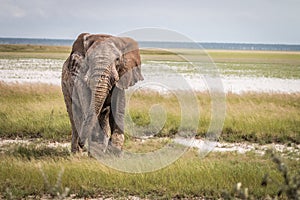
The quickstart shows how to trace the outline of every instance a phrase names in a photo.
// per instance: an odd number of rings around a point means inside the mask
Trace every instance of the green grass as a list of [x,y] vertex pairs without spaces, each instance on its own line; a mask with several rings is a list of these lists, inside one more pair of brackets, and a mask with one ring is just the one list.
[[[231,190],[236,183],[242,182],[244,187],[249,188],[249,193],[253,194],[256,198],[263,197],[267,195],[275,196],[278,188],[275,184],[270,184],[266,187],[261,187],[261,181],[266,173],[276,181],[281,182],[282,179],[274,164],[268,159],[250,154],[241,155],[233,153],[214,153],[203,159],[199,159],[194,151],[190,151],[171,165],[163,169],[158,171],[140,174],[133,174],[118,172],[103,165],[96,160],[83,156],[69,156],[66,158],[45,157],[41,159],[16,158],[4,154],[0,155],[0,190],[3,195],[6,191],[10,191],[11,195],[17,198],[28,196],[28,195],[41,196],[46,193],[50,193],[51,188],[55,186],[57,191],[63,191],[66,187],[70,189],[70,194],[75,194],[79,197],[103,196],[110,197],[127,197],[131,195],[142,197],[147,197],[155,199],[160,198],[181,198],[186,197],[190,198],[203,196],[216,198],[221,196],[222,192]],[[294,173],[300,165],[287,161],[289,163],[290,171]],[[62,179],[57,182],[59,174],[63,170]]]
[[59,158],[67,158],[71,155],[68,149],[59,146],[54,148],[54,147],[45,146],[40,140],[40,142],[36,142],[29,144],[25,144],[21,145],[19,144],[7,145],[3,147],[2,148],[2,153],[3,153],[12,157],[30,160],[35,159],[35,160],[40,159],[48,158],[51,157],[52,159]]
[[[193,59],[194,58],[197,60],[204,60],[208,61],[207,54],[217,63],[259,63],[288,64],[286,63],[300,65],[300,52],[278,51],[259,51],[225,50],[205,50],[179,49],[168,49],[164,50],[154,49],[141,49],[140,51],[143,61],[152,60],[182,61],[186,60],[180,56]],[[47,58],[66,59],[71,51],[71,46],[56,46],[34,45],[10,45],[0,44],[0,58],[43,58]]]
[[[232,63],[225,62],[212,64],[213,63],[209,63],[193,62],[195,63],[180,62],[160,61],[145,61],[142,68],[145,73],[150,73],[163,65],[164,66],[168,65],[171,69],[180,74],[193,75],[200,75],[205,74],[212,75],[216,73],[226,77],[234,76],[235,77],[240,77],[257,78],[264,77],[271,78],[294,79],[300,79],[300,64],[296,64],[288,63],[284,64],[280,63]],[[164,70],[168,71],[166,68]],[[164,71],[161,69],[162,73]]]
[[71,135],[69,120],[66,111],[60,87],[43,84],[35,84],[37,85],[26,84],[22,86],[18,85],[8,85],[1,83],[0,86],[0,122],[0,138],[14,138],[18,137],[25,138],[41,138],[60,141],[65,140],[69,140]]
[[[235,142],[240,142],[247,141],[251,142],[268,143],[275,142],[284,143],[291,142],[300,143],[300,94],[275,94],[261,93],[233,94],[229,93],[226,98],[226,116],[222,133],[220,139],[224,141]],[[0,138],[41,138],[49,140],[69,141],[71,136],[71,130],[61,90],[59,86],[53,86],[45,84],[27,84],[21,85],[0,83]],[[130,116],[136,125],[142,127],[147,127],[150,123],[149,109],[154,105],[159,104],[165,110],[167,118],[166,122],[161,130],[156,130],[150,127],[151,134],[162,137],[175,135],[180,125],[181,115],[181,111],[179,103],[175,96],[169,95],[160,95],[154,92],[138,92],[132,96],[128,105]],[[210,122],[211,114],[211,100],[208,93],[197,93],[200,112],[200,119],[197,134],[197,136],[201,137],[205,136]]]
[[[246,141],[264,143],[279,142],[283,143],[290,142],[300,143],[300,94],[284,94],[250,93],[239,95],[229,93],[226,98],[226,115],[223,130],[221,136],[221,140],[233,142],[239,142]],[[138,125],[147,126],[150,122],[150,118],[148,113],[151,106],[160,103],[167,113],[167,120],[164,127],[157,135],[160,136],[171,136],[176,133],[180,125],[181,110],[177,99],[173,96],[161,96],[157,93],[152,94],[146,93],[137,93],[132,96],[128,107],[130,111],[131,117]],[[209,126],[211,114],[210,109],[211,100],[208,93],[198,93],[198,98],[200,110],[200,120],[197,135],[201,137],[205,136]]]
[[54,46],[34,45],[9,45],[1,44],[0,47],[0,58],[3,59],[8,59],[29,58],[42,58],[47,59],[45,58],[52,59],[65,59],[69,56],[71,49],[71,47],[59,46]]
[[246,51],[238,50],[234,51],[220,50],[207,50],[208,54],[217,62],[224,62],[245,63],[278,63],[285,64],[287,63],[300,64],[300,52],[282,51]]
[[222,134],[222,138],[227,141],[232,141],[238,140],[242,141],[245,140],[263,143],[276,142],[281,142],[285,143],[290,142],[300,143],[300,115],[299,111],[300,107],[299,94],[252,94],[250,93],[242,95],[228,94],[226,99],[227,103],[227,108],[226,117]]
[[258,63],[216,63],[216,67],[217,67],[221,75],[225,76],[229,76],[244,77],[242,76],[251,77],[264,77],[273,78],[294,79],[300,79],[300,64],[294,64],[288,63],[284,64],[272,63],[264,63],[266,64]]
[[300,52],[280,51],[255,51],[233,50],[207,50],[193,49],[195,50],[189,49],[168,49],[164,50],[152,49],[141,49],[141,55],[144,61],[151,60],[185,61],[185,57],[192,60],[204,61],[208,61],[207,55],[213,59],[217,63],[270,63],[277,64],[275,63],[285,64],[290,63],[300,65]]

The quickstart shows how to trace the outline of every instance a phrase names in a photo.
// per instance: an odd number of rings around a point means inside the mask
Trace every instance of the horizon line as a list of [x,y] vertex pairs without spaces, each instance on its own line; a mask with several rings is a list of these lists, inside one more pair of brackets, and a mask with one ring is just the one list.
[[[220,41],[196,41],[194,42],[199,43],[206,44],[204,43],[217,44],[256,44],[273,45],[300,45],[300,43],[282,43],[258,42],[244,42]],[[4,37],[0,36],[0,39],[16,39],[35,40],[64,40],[73,41],[77,38],[72,39],[70,38],[49,38],[31,37]],[[153,41],[148,40],[142,41],[144,40],[137,40],[137,42],[161,42],[168,43],[166,42],[175,43],[194,43],[190,41],[157,41],[153,40]]]

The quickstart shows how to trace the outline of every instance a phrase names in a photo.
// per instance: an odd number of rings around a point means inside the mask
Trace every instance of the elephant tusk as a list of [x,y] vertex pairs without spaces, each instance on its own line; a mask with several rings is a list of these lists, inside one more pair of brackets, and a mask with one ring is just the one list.
[[90,85],[90,80],[88,76],[89,75],[85,75],[83,78],[84,82],[88,85]]

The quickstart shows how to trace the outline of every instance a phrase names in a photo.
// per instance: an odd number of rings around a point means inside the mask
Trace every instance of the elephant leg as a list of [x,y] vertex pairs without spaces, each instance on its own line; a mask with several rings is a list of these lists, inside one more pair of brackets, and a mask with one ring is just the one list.
[[78,140],[78,134],[74,119],[73,120],[73,115],[71,114],[69,114],[70,122],[71,122],[72,134],[71,150],[72,153],[75,153],[79,151]]
[[91,135],[94,129],[95,129],[94,127],[98,124],[97,115],[96,117],[95,113],[91,113],[87,115],[83,121],[83,122],[80,129],[79,139],[78,143],[81,148],[83,148],[85,144],[87,139],[90,139],[92,135]]
[[73,91],[73,102],[77,102],[73,104],[73,110],[75,110],[74,117],[76,123],[75,124],[81,135],[79,135],[78,144],[81,148],[83,148],[87,137],[88,137],[88,131],[90,128],[87,122],[89,122],[93,120],[95,121],[95,117],[93,113],[90,109],[91,96],[91,92],[87,85],[83,80],[83,79],[78,78],[75,82],[75,89],[77,89]]
[[100,141],[104,146],[103,152],[104,150],[104,153],[107,149],[109,141],[111,134],[111,130],[109,121],[110,111],[110,106],[105,107],[107,108],[102,109],[102,110],[98,119],[99,119],[100,129],[100,138],[99,136]]
[[[72,85],[71,86],[69,82],[64,82],[66,81],[62,82],[62,89],[66,106],[70,121],[71,125],[72,133],[71,152],[74,153],[78,152],[79,151],[78,140],[78,131],[76,124],[77,126],[78,121],[76,117],[77,115],[76,113],[78,109],[77,104],[78,106],[78,102],[71,96],[73,88]],[[74,101],[72,100],[74,99]]]
[[110,137],[111,133],[110,132],[109,115],[110,111],[110,107],[108,105],[107,107],[103,109],[98,117],[98,123],[97,123],[94,125],[91,137],[91,141],[96,142],[100,144],[105,144],[105,137]]
[[[79,139],[77,128],[78,126],[80,126],[75,124],[79,124],[81,119],[80,118],[77,114],[76,114],[70,119],[72,130],[72,134],[71,151],[73,153],[75,153],[79,151],[79,147],[78,143]],[[73,111],[78,108],[73,109]],[[73,112],[74,113],[77,113],[75,112],[77,111]]]
[[125,91],[116,87],[115,87],[113,91],[111,102],[111,109],[112,111],[110,115],[111,136],[110,143],[113,147],[115,147],[120,150],[122,150],[124,142],[125,137],[124,136],[124,127],[125,107]]
[[77,104],[73,103],[72,107],[73,115],[71,122],[72,126],[72,143],[71,147],[73,151],[73,147],[77,149],[78,152],[80,148],[82,148],[84,147],[80,145],[79,138],[79,131],[82,126],[83,122],[83,118],[84,118],[81,107]]

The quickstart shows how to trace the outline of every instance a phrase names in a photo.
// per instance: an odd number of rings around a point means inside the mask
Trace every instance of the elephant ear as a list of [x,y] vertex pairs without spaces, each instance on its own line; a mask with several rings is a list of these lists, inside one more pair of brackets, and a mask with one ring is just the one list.
[[84,37],[89,34],[87,33],[81,33],[74,42],[73,44],[71,53],[67,61],[68,61],[67,65],[68,71],[71,75],[72,76],[77,76],[80,70],[83,65],[83,61],[85,56],[84,43]]
[[118,67],[118,71],[120,79],[119,80],[116,84],[117,87],[121,89],[126,89],[131,86],[132,86],[137,82],[143,79],[140,68],[141,68],[141,62],[139,48],[138,43],[134,40],[130,38],[126,37],[113,37],[109,39],[112,40],[118,49],[121,51],[122,55],[122,61]]
[[83,68],[82,69],[84,57],[81,55],[77,53],[74,53],[70,55],[69,60],[68,66],[68,70],[72,77],[73,76],[78,76],[80,72]]
[[84,46],[84,38],[88,35],[90,34],[88,33],[81,33],[74,42],[72,47],[71,56],[74,53],[76,53],[84,57],[86,52]]

